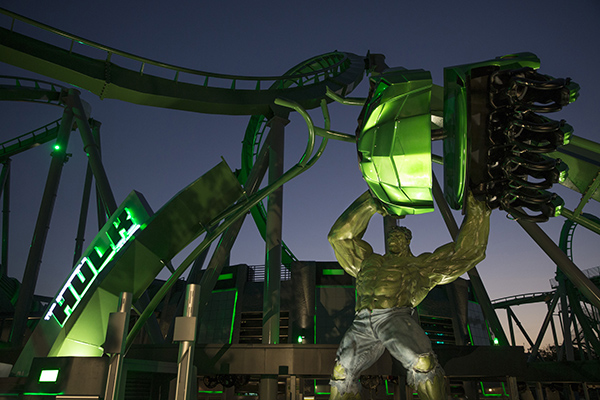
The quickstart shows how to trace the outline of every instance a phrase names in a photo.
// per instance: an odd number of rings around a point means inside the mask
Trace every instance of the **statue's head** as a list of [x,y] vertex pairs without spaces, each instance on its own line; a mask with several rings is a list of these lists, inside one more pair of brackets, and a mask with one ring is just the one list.
[[412,238],[412,232],[408,228],[396,226],[392,227],[388,234],[387,242],[388,246],[388,251],[393,254],[399,254],[410,253],[409,248],[410,242]]

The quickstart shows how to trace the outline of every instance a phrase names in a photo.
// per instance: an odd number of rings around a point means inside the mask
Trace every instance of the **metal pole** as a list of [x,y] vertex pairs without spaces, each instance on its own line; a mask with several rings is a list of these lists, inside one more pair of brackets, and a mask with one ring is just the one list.
[[10,171],[11,159],[9,158],[4,163],[0,185],[0,190],[2,190],[3,198],[2,223],[2,254],[0,264],[0,277],[7,275],[8,271],[8,255],[9,233],[10,198]]
[[507,312],[507,316],[509,328],[509,331],[511,340],[511,344],[512,346],[516,346],[515,336],[514,331],[513,323],[511,314],[510,309],[511,308],[507,307],[506,312]]
[[556,263],[558,267],[565,275],[595,307],[600,308],[600,289],[591,282],[568,257],[547,235],[537,224],[519,219],[517,221],[521,226],[550,258]]
[[[570,325],[571,319],[568,312],[569,308],[567,298],[566,288],[566,284],[563,273],[557,272],[557,281],[559,282],[559,286],[557,290],[560,292],[561,301],[561,305],[563,328],[563,346],[566,353],[566,357],[567,361],[574,361],[574,352],[572,342]],[[561,361],[561,357],[556,361]]]
[[[482,309],[483,313],[500,345],[508,345],[509,343],[498,317],[492,305],[488,294],[476,268],[476,266],[467,272],[477,299]],[[443,193],[435,174],[433,174],[433,195],[452,238],[456,240],[459,230],[458,226],[443,195]]]
[[[262,344],[279,344],[280,312],[280,283],[282,244],[282,219],[283,197],[283,187],[281,187],[268,196],[266,230],[265,234],[266,248],[265,273],[263,297],[263,317]],[[268,177],[269,184],[276,182],[283,173],[284,127],[289,121],[285,118],[275,115],[270,122],[269,168]],[[260,383],[260,400],[275,400],[277,396],[277,375],[262,375]]]
[[[279,344],[280,284],[281,248],[283,193],[283,186],[268,196],[266,231],[266,252],[263,309],[263,319],[262,344]],[[269,169],[268,176],[269,184],[277,180],[283,172],[284,127],[287,120],[277,116],[270,121],[271,130],[270,135]]]
[[558,292],[556,292],[549,307],[541,328],[537,338],[534,346],[529,357],[528,362],[534,361],[537,356],[539,348],[542,342],[544,336],[547,330],[549,324],[552,319],[553,312],[558,302],[559,297]]
[[95,176],[97,188],[110,216],[116,211],[117,205],[105,171],[102,163],[98,146],[93,137],[91,129],[80,98],[79,93],[76,89],[69,89],[69,94],[67,97],[67,105],[72,109],[78,129],[81,135],[84,146],[84,150],[88,156],[89,163]]
[[51,154],[52,158],[36,224],[26,264],[19,295],[15,308],[13,326],[10,341],[13,346],[21,346],[34,295],[43,253],[57,193],[63,166],[68,158],[66,151],[73,120],[73,111],[67,106],[63,114],[56,142],[57,147]]
[[120,393],[123,380],[122,377],[122,367],[124,355],[126,337],[128,332],[129,322],[133,294],[128,292],[122,292],[119,299],[118,311],[110,314],[108,324],[106,339],[104,346],[104,350],[105,354],[111,354],[104,400],[117,400],[121,398]]
[[178,367],[175,400],[188,400],[197,398],[195,389],[196,375],[194,372],[194,352],[196,336],[196,323],[200,290],[200,286],[195,284],[191,284],[187,286],[186,297],[184,308],[184,316],[176,319],[174,335],[174,341],[179,342]]
[[510,308],[506,308],[511,315],[517,326],[518,327],[530,346],[533,348],[534,344],[533,342],[527,333],[520,321],[514,313]]
[[92,183],[92,173],[91,168],[88,163],[84,184],[84,188],[82,198],[77,234],[76,239],[76,243],[74,253],[73,265],[75,265],[81,256],[83,250],[84,238],[90,199]]

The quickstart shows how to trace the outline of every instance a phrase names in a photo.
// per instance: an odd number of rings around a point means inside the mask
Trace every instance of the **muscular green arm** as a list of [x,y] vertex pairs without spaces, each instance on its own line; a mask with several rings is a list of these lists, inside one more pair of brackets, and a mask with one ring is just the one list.
[[337,260],[347,273],[355,278],[363,261],[374,252],[372,247],[365,241],[362,238],[366,230],[371,217],[378,211],[378,207],[371,194],[367,191],[351,204],[337,220],[331,229],[328,235],[328,239],[334,250]]
[[456,241],[440,247],[431,254],[424,254],[418,257],[424,259],[426,267],[422,271],[422,275],[427,275],[432,285],[450,283],[475,266],[484,259],[489,233],[491,211],[485,203],[475,199],[469,190],[466,201],[466,214],[464,218]]

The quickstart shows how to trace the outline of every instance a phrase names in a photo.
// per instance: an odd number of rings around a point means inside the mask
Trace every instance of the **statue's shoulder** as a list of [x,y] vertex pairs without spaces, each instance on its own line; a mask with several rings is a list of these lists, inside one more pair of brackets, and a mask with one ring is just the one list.
[[384,262],[384,256],[381,255],[376,253],[373,253],[370,255],[363,261],[362,266],[364,267],[375,266],[379,266],[383,264]]

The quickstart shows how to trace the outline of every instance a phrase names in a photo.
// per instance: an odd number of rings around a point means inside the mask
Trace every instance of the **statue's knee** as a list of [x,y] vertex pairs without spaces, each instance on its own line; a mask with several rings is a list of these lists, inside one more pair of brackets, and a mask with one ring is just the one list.
[[347,378],[346,370],[341,364],[337,363],[336,363],[334,367],[332,376],[333,380],[343,380]]
[[414,372],[423,373],[427,373],[433,370],[437,365],[437,360],[436,356],[432,353],[427,353],[429,354],[424,354],[419,356],[416,362],[413,366]]

